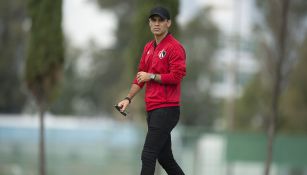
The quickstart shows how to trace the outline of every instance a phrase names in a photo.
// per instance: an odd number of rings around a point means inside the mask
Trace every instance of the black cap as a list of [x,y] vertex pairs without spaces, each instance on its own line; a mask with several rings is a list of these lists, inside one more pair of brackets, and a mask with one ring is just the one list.
[[167,9],[163,7],[156,7],[152,9],[151,9],[149,17],[150,18],[155,15],[157,15],[164,19],[168,19],[168,20],[170,19],[170,15]]

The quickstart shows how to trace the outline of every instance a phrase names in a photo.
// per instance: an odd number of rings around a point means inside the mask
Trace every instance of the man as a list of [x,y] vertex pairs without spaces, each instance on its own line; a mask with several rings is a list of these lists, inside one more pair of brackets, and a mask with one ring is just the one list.
[[185,61],[186,57],[184,48],[182,46],[168,31],[171,25],[170,15],[167,9],[160,7],[155,7],[150,11],[149,20],[149,25],[155,39],[146,44],[139,65],[138,72],[134,80],[127,97],[122,100],[118,104],[122,112],[125,111],[133,98],[143,87],[146,83],[145,99],[146,105],[148,130],[141,157],[142,161],[142,166],[141,175],[154,175],[156,160],[159,162],[169,175],[185,175],[174,159],[171,147],[171,132],[178,122],[180,113],[180,84],[182,79],[186,73],[186,65]]

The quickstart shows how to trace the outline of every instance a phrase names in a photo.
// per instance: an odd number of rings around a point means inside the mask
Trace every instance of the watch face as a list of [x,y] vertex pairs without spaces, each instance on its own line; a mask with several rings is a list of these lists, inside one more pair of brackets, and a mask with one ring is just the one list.
[[150,78],[153,79],[155,78],[155,74],[151,74]]

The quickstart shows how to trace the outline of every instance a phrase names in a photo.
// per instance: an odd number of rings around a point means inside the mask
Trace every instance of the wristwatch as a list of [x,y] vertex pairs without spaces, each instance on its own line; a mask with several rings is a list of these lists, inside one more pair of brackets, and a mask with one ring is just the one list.
[[151,74],[150,77],[151,80],[154,80],[156,76],[156,74]]

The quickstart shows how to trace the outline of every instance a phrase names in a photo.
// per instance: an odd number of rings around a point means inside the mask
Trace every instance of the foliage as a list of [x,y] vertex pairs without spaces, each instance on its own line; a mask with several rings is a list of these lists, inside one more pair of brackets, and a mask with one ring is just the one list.
[[280,123],[281,123],[280,129],[285,131],[292,132],[307,132],[307,90],[306,92],[307,86],[307,71],[306,67],[307,63],[307,37],[305,37],[304,44],[300,47],[298,55],[299,59],[298,62],[294,68],[292,73],[289,78],[289,85],[285,91],[282,97],[281,110],[282,114]]
[[193,19],[184,26],[181,33],[182,42],[186,48],[187,58],[187,75],[184,80],[182,86],[183,118],[183,122],[188,125],[199,125],[212,127],[219,114],[219,110],[218,105],[221,101],[215,100],[211,97],[210,92],[211,84],[213,80],[212,59],[215,52],[218,47],[218,43],[219,31],[209,17],[210,11],[210,7],[202,11]]
[[269,94],[270,94],[267,90],[260,86],[259,85],[261,81],[261,76],[263,76],[259,73],[254,77],[247,86],[242,97],[236,101],[237,111],[236,116],[234,124],[235,124],[235,129],[237,130],[260,131],[260,132],[264,130],[264,128],[263,124],[265,121],[268,114],[270,98],[269,100]]
[[64,72],[63,83],[61,91],[59,93],[59,97],[55,100],[50,109],[51,112],[55,114],[70,115],[77,114],[74,104],[75,99],[80,93],[78,87],[81,83],[80,82],[80,78],[82,78],[78,76],[77,67],[77,59],[81,52],[78,48],[72,48],[66,41],[65,45],[65,49],[66,51],[65,55]]
[[13,0],[9,1],[0,1],[0,113],[20,113],[22,110],[26,100],[26,96],[24,91],[22,87],[21,78],[22,67],[24,61],[25,47],[26,31],[24,30],[26,22],[26,3],[22,0]]
[[[116,59],[114,49],[104,50],[100,49],[96,46],[92,45],[88,51],[88,55],[84,58],[84,51],[73,48],[68,49],[67,54],[67,59],[64,72],[65,74],[63,86],[64,86],[60,97],[52,107],[52,112],[56,114],[68,114],[93,116],[100,114],[111,113],[113,109],[114,96],[118,95],[118,91],[121,87],[117,85],[120,83],[118,78],[122,71],[123,63],[120,62],[121,59]],[[90,60],[89,67],[90,65],[89,71],[78,70],[78,62],[83,59]]]
[[35,97],[38,104],[45,102],[51,102],[54,98],[58,83],[59,79],[61,78],[62,66],[64,59],[63,37],[61,25],[62,17],[62,0],[48,1],[30,0],[28,3],[29,14],[31,18],[31,31],[28,55],[28,58],[26,64],[26,78],[27,84],[32,93]]
[[[240,128],[260,130],[266,126],[268,120],[270,104],[272,103],[271,98],[273,93],[272,84],[274,80],[275,72],[277,64],[279,51],[278,50],[278,43],[280,43],[279,29],[281,17],[277,17],[275,13],[280,13],[274,5],[272,1],[264,2],[266,1],[257,1],[260,18],[261,19],[255,26],[256,41],[257,41],[256,57],[258,57],[261,64],[261,69],[258,77],[254,79],[245,91],[243,96],[238,103],[238,111],[237,127]],[[304,48],[306,51],[306,40],[304,44],[303,42],[306,38],[306,27],[304,27],[304,22],[306,19],[306,10],[303,10],[307,5],[306,1],[299,0],[291,2],[289,9],[287,33],[289,35],[285,45],[285,61],[281,69],[281,88],[282,92],[280,98],[279,112],[280,116],[277,121],[277,126],[280,131],[285,132],[305,132],[307,131],[300,116],[307,116],[306,111],[302,110],[305,105],[304,100],[300,100],[296,97],[304,98],[304,93],[302,93],[302,89],[306,86],[305,80],[298,77],[304,77],[305,73],[301,67],[306,65],[305,61],[303,61],[306,56],[306,52],[303,52]],[[253,102],[245,103],[247,99],[253,100]],[[255,125],[255,121],[261,122]],[[296,112],[299,111],[300,115]]]
[[34,97],[38,107],[40,123],[39,134],[39,171],[40,175],[45,175],[46,171],[45,156],[45,142],[44,114],[52,100],[54,100],[56,96],[55,96],[62,73],[62,67],[64,60],[64,56],[63,37],[61,24],[62,18],[62,0],[49,1],[47,0],[28,0],[28,10],[31,21],[30,39],[29,44],[28,56],[26,64],[26,82],[29,89]]

